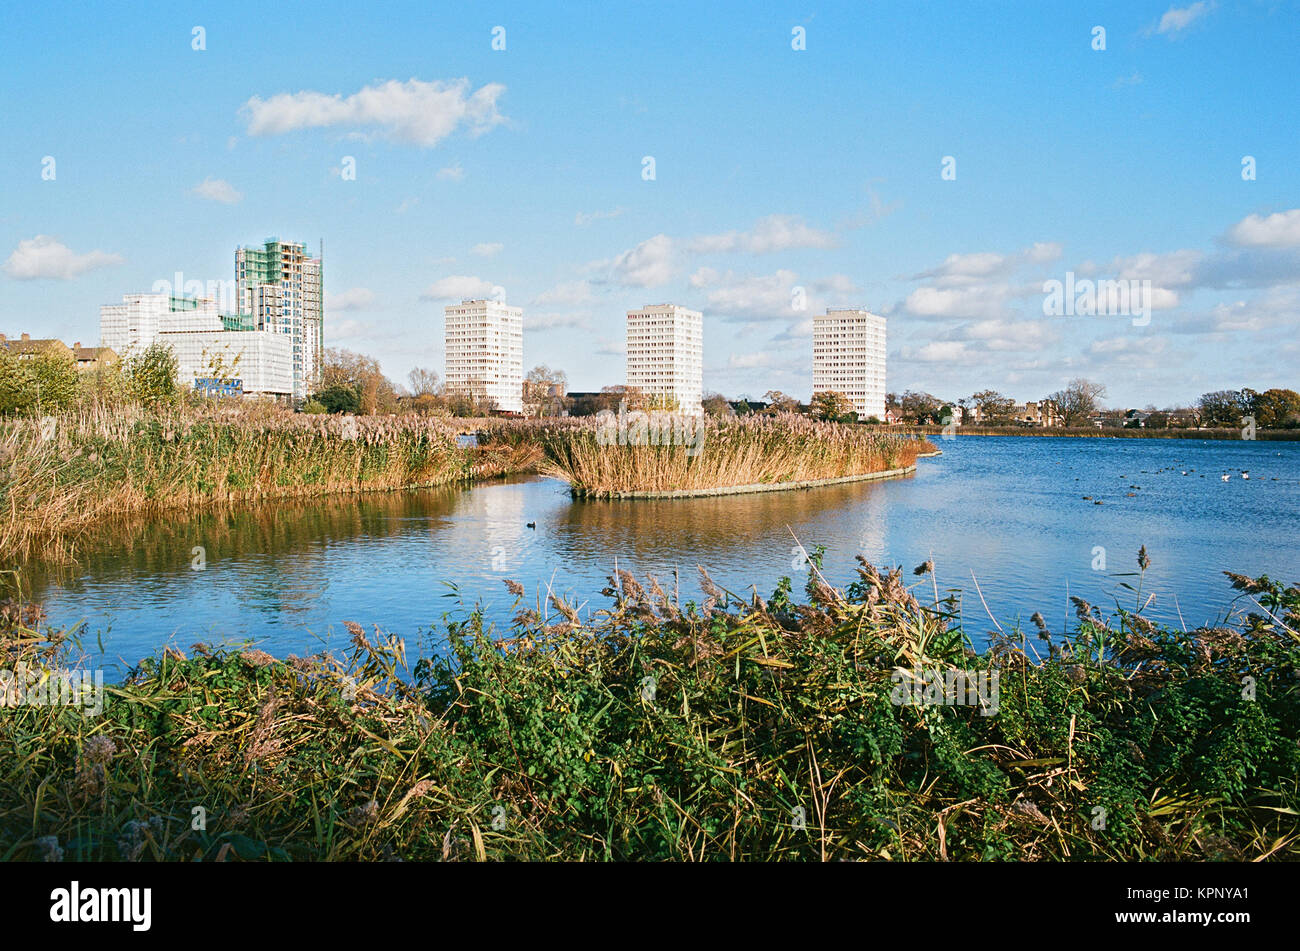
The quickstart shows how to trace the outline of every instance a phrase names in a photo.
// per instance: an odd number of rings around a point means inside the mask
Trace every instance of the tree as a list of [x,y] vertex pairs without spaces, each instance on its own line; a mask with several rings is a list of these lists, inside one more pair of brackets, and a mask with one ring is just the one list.
[[1064,389],[1051,394],[1049,398],[1059,406],[1065,426],[1087,426],[1092,415],[1101,409],[1101,401],[1106,395],[1106,386],[1081,378],[1076,378],[1068,383]]
[[823,391],[813,395],[810,410],[814,418],[827,421],[836,421],[853,411],[853,405],[850,399],[843,394],[835,391]]
[[940,400],[928,393],[908,390],[900,398],[900,411],[902,417],[910,422],[925,424],[938,421],[938,414],[940,407]]
[[1240,426],[1243,417],[1249,414],[1249,407],[1242,405],[1242,392],[1231,390],[1222,390],[1203,393],[1198,403],[1204,425],[1209,426],[1233,427]]
[[418,367],[414,367],[408,374],[408,386],[413,397],[437,396],[439,391],[439,376],[436,372]]
[[702,406],[706,415],[713,417],[726,417],[736,415],[730,404],[722,394],[714,392],[709,392],[704,394],[702,401]]
[[1015,405],[1014,400],[990,389],[974,393],[969,399],[970,403],[975,407],[978,414],[979,423],[983,425],[1004,425],[1011,422]]
[[552,370],[548,365],[538,365],[527,373],[523,383],[522,392],[525,415],[536,417],[559,415],[564,407],[564,395],[567,390],[567,376],[563,370]]
[[536,366],[528,372],[525,378],[526,382],[537,384],[563,384],[567,387],[567,376],[564,370],[553,370],[548,366],[544,364]]
[[1300,393],[1289,389],[1271,388],[1261,393],[1255,393],[1251,400],[1250,413],[1255,419],[1257,428],[1294,428],[1300,425]]
[[377,360],[346,349],[332,348],[327,350],[319,372],[321,392],[337,386],[352,386],[360,398],[360,412],[364,414],[386,413],[395,411],[397,393],[391,382],[384,376]]
[[770,413],[792,412],[798,414],[800,407],[798,400],[778,390],[769,390],[764,395],[764,400],[769,404],[766,410]]
[[140,353],[129,356],[123,363],[123,372],[128,396],[138,402],[150,406],[175,402],[179,393],[177,378],[179,367],[178,360],[170,347],[156,341]]
[[50,412],[68,408],[76,402],[79,394],[79,379],[74,361],[68,357],[48,352],[42,352],[25,361],[32,385],[36,389],[32,395],[32,409],[38,412]]
[[331,413],[358,414],[361,409],[361,396],[358,390],[354,385],[343,383],[336,383],[314,393],[309,402],[314,402],[322,406],[325,412]]
[[5,346],[0,346],[0,413],[25,413],[34,405],[35,391],[35,382],[28,366],[28,361],[21,360]]

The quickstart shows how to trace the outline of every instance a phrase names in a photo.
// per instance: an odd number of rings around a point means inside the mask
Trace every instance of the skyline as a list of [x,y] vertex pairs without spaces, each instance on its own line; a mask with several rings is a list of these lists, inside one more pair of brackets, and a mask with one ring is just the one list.
[[[666,299],[704,313],[704,387],[731,396],[777,388],[804,398],[811,394],[812,318],[829,307],[863,307],[889,319],[888,390],[921,389],[952,398],[987,387],[1034,400],[1083,375],[1107,384],[1110,405],[1189,403],[1206,390],[1293,385],[1300,344],[1285,330],[1300,308],[1300,175],[1295,167],[1297,96],[1286,53],[1300,20],[1294,3],[1101,4],[1087,14],[977,4],[960,10],[860,9],[838,4],[773,13],[740,7],[541,13],[508,4],[487,15],[394,8],[401,34],[369,21],[336,26],[328,3],[315,19],[299,10],[234,4],[201,16],[151,10],[64,15],[61,7],[15,11],[3,47],[11,69],[11,133],[0,147],[9,185],[0,219],[0,331],[97,340],[99,306],[182,273],[190,280],[231,280],[230,249],[275,235],[326,247],[324,344],[372,354],[398,382],[414,366],[443,367],[443,306],[499,288],[524,312],[525,364],[563,368],[575,390],[624,380],[623,326],[627,309]],[[1150,324],[1114,317],[1044,317],[1044,283],[1073,277],[1152,281]],[[57,52],[77,50],[79,74],[61,73]],[[1094,50],[1094,25],[1106,26],[1106,50]],[[790,48],[801,26],[806,49]]]

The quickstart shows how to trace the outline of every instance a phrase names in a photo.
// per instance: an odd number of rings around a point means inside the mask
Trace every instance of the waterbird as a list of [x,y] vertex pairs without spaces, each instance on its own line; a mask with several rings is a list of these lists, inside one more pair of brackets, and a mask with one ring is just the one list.
[[528,522],[527,524],[526,522],[526,527],[530,529],[536,529],[536,523],[534,522]]
[[1249,472],[1247,471],[1242,471],[1240,476],[1244,479],[1249,479]]
[[1226,473],[1221,476],[1221,481],[1225,482],[1229,481],[1230,477],[1230,475]]

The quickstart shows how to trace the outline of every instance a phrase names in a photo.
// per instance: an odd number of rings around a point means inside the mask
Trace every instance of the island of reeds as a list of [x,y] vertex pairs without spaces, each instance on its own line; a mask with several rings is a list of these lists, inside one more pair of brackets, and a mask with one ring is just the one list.
[[723,419],[681,417],[670,414],[634,413],[623,416],[606,415],[592,425],[540,431],[546,459],[541,470],[569,482],[575,496],[600,498],[685,496],[750,491],[781,487],[799,487],[884,475],[901,475],[913,469],[918,455],[935,450],[926,440],[895,434],[872,432],[863,427],[811,420],[793,413]]
[[225,405],[201,401],[173,406],[98,406],[41,417],[0,417],[0,570],[36,557],[55,559],[73,556],[80,534],[114,519],[147,517],[208,506],[330,494],[436,486],[539,471],[567,480],[577,495],[689,491],[838,479],[911,468],[918,452],[932,447],[920,438],[868,432],[864,427],[810,421],[792,414],[718,422],[677,417],[677,434],[689,430],[689,439],[639,440],[637,435],[609,438],[605,419],[456,419],[419,416],[347,416],[298,413],[270,404]]
[[[0,848],[8,859],[57,861],[492,860],[1294,860],[1300,858],[1300,587],[1230,574],[1242,608],[1221,626],[1190,631],[1159,627],[1135,608],[1109,614],[1076,599],[1076,620],[1060,631],[1036,614],[1025,629],[964,630],[927,562],[911,577],[862,562],[856,581],[841,591],[824,582],[816,553],[802,595],[788,578],[768,597],[725,591],[701,571],[702,602],[681,603],[665,592],[676,586],[619,572],[609,579],[607,608],[585,613],[557,598],[530,601],[513,581],[517,615],[508,631],[492,631],[475,609],[444,621],[445,646],[409,666],[401,639],[350,621],[351,655],[274,658],[260,650],[166,649],[105,690],[97,716],[68,704],[31,702],[33,678],[7,675],[0,718]],[[9,670],[41,671],[51,679],[76,661],[74,639],[44,626],[39,608],[13,593],[0,607],[0,638]]]

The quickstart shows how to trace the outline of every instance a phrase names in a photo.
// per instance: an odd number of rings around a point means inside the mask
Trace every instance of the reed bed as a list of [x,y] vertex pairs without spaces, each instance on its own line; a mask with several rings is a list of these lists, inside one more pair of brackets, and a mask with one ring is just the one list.
[[[1135,611],[1107,616],[1080,601],[1073,629],[1056,633],[1036,615],[1028,631],[1013,628],[977,654],[927,563],[915,579],[862,562],[858,580],[843,591],[825,585],[814,561],[801,602],[787,578],[769,598],[720,590],[703,571],[704,604],[678,603],[657,581],[619,572],[610,579],[608,608],[587,614],[558,599],[529,601],[514,582],[518,614],[505,637],[485,628],[477,612],[446,624],[447,650],[409,667],[401,639],[353,624],[350,656],[275,659],[257,649],[168,651],[147,660],[108,693],[97,718],[65,706],[21,704],[0,712],[0,855],[17,860],[943,860],[1272,860],[1300,858],[1300,685],[1300,587],[1234,576],[1250,610],[1223,627],[1187,632],[1158,628]],[[55,668],[76,652],[66,635],[43,629],[38,608],[13,600],[0,605],[0,644],[8,660]],[[910,670],[998,674],[996,712],[939,698],[918,705],[897,702],[895,675]]]
[[751,416],[725,420],[703,419],[686,424],[666,415],[587,421],[583,426],[538,430],[546,458],[541,471],[568,481],[576,496],[613,497],[641,492],[701,491],[732,487],[802,482],[856,476],[911,467],[918,454],[935,449],[927,441],[896,434],[872,432],[857,426],[813,421],[799,415]]
[[466,423],[418,417],[343,417],[296,414],[274,407],[209,405],[169,411],[96,410],[43,419],[0,419],[0,568],[37,556],[57,559],[70,555],[81,532],[106,520],[214,505],[298,496],[429,486],[505,474],[536,465],[541,451],[502,421],[472,421],[483,434],[476,449],[457,445]]
[[[1069,438],[1177,439],[1222,441],[1243,439],[1242,428],[1190,429],[1177,428],[1165,429],[1142,429],[1082,427],[980,426],[962,425],[953,430],[954,437],[971,435],[982,436],[1015,436]],[[931,435],[944,435],[944,427],[935,425],[870,426],[873,431]],[[1300,429],[1260,429],[1252,438],[1265,441],[1300,441]]]

